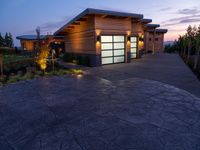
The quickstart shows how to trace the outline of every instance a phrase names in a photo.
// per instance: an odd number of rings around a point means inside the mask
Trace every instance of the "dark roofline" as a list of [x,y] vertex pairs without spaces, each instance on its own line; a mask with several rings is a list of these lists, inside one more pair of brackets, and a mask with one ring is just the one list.
[[[166,29],[156,29],[156,31],[155,29],[156,33],[167,33],[169,31]],[[148,32],[154,32],[154,30],[148,30]]]
[[[16,39],[21,40],[27,40],[32,41],[37,40],[37,36],[35,35],[20,35],[22,36],[17,36]],[[53,36],[53,38],[59,38],[63,39],[65,37],[61,36],[49,35],[49,36]],[[42,40],[46,38],[47,36],[48,35],[40,35],[40,39],[42,39]]]
[[156,32],[161,33],[167,33],[168,31],[168,29],[156,29]]
[[158,24],[146,24],[145,27],[152,28],[157,28],[161,26]]
[[104,10],[89,8],[88,8],[85,10],[77,16],[70,21],[55,32],[54,35],[58,34],[58,33],[66,27],[73,23],[74,22],[78,20],[88,14],[97,14],[108,15],[117,16],[126,17],[130,17],[140,19],[144,18],[143,17],[143,15],[141,14],[130,13],[120,12],[114,11]]
[[[16,39],[21,40],[31,40],[29,41],[33,40],[37,40],[37,36],[35,35],[20,35],[22,36],[17,36]],[[45,35],[40,35],[40,39],[45,39]]]
[[145,23],[151,23],[152,21],[152,19],[147,19],[145,18],[140,20],[142,21],[140,22]]

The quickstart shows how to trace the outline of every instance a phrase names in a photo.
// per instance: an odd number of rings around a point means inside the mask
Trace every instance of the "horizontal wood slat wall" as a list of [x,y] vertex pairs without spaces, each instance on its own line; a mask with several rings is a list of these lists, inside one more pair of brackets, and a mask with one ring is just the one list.
[[[162,33],[158,33],[155,35],[155,39],[156,39],[157,37],[158,41],[155,40],[155,48],[155,52],[164,52],[164,34]],[[150,41],[148,41],[148,46],[147,46],[149,51],[150,49],[152,52],[153,48],[153,33],[149,33],[149,39],[146,39]],[[150,38],[151,40],[149,40]]]
[[87,21],[80,21],[80,25],[74,25],[74,28],[69,31],[65,36],[65,46],[66,52],[72,53],[89,54],[96,54],[95,42],[95,38],[94,21],[94,16],[92,15],[88,16],[87,17]]

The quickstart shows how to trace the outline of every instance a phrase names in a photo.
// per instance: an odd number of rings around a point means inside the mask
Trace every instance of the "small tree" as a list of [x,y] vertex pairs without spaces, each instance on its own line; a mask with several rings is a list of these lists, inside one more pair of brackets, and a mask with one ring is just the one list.
[[48,45],[44,45],[46,46],[42,46],[40,52],[39,52],[37,57],[36,58],[36,63],[40,66],[41,70],[43,70],[45,74],[46,67],[47,69],[47,65],[50,49],[49,51]]

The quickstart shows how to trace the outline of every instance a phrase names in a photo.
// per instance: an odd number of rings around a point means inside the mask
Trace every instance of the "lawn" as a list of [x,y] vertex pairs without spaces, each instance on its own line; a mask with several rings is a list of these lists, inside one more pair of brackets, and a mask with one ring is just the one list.
[[16,62],[29,60],[33,60],[34,58],[31,56],[20,55],[14,54],[4,54],[3,56],[3,60],[4,64],[16,63]]

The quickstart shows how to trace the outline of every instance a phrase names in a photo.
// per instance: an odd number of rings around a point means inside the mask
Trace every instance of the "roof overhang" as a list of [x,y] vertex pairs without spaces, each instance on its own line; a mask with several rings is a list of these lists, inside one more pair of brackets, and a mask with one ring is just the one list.
[[141,22],[145,24],[151,23],[152,21],[152,19],[148,19],[144,18],[145,19],[141,19]]
[[147,29],[152,29],[160,27],[160,25],[158,24],[146,24],[145,27],[149,28]]
[[80,14],[66,24],[54,33],[54,35],[59,35],[63,30],[67,28],[74,23],[77,23],[75,22],[81,19],[84,19],[84,16],[92,14],[95,15],[107,15],[112,16],[123,17],[127,17],[137,19],[142,19],[143,17],[143,15],[141,14],[129,13],[123,12],[111,11],[105,10],[95,9],[89,8],[85,10]]
[[[155,32],[158,33],[167,33],[169,31],[166,29],[156,29]],[[154,32],[154,30],[148,30],[148,32]]]
[[[23,35],[21,36],[17,36],[16,39],[20,40],[33,41],[38,40],[36,35]],[[64,37],[62,36],[46,35],[40,35],[40,40],[43,40],[49,37],[49,36],[56,39],[64,39]]]

